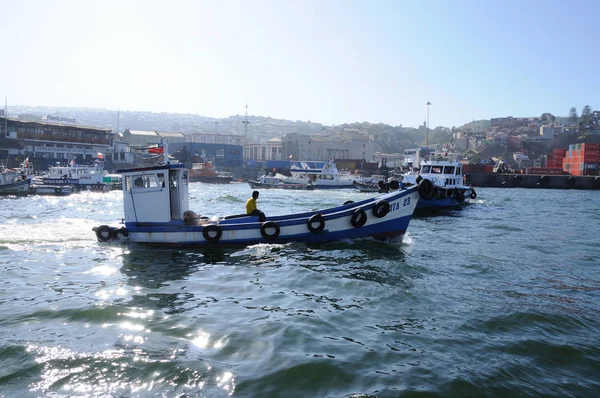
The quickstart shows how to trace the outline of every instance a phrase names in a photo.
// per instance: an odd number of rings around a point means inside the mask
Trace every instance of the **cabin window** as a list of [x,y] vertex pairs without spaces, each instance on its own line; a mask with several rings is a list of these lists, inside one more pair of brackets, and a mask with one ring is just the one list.
[[461,173],[461,169],[459,166],[456,170],[456,175],[460,175]]
[[439,166],[434,166],[433,165],[431,173],[432,172],[434,174],[441,174],[442,172],[443,167]]
[[427,165],[423,165],[425,166],[422,166],[422,171],[420,172],[425,173],[430,173],[431,171],[431,166]]
[[133,177],[133,186],[135,190],[150,188],[156,188],[161,187],[161,183],[159,186],[159,181],[157,175],[139,175]]
[[444,174],[454,174],[455,170],[455,166],[445,166],[444,169]]

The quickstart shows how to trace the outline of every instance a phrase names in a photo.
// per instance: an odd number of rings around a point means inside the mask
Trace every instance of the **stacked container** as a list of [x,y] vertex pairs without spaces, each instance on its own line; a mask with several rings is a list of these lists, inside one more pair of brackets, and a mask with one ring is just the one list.
[[567,151],[566,149],[558,148],[554,148],[553,150],[552,148],[552,152],[547,158],[547,163],[546,167],[549,168],[555,169],[557,168],[562,169],[563,167],[563,159],[565,158]]
[[600,144],[581,143],[583,144],[573,144],[569,146],[569,150],[563,160],[563,170],[574,176],[597,176],[600,166]]

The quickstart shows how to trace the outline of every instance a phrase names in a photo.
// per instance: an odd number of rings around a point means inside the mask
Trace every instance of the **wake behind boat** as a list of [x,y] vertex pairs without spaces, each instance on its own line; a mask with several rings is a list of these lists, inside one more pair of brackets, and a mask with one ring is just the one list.
[[208,247],[213,246],[243,246],[261,243],[310,242],[324,242],[366,237],[385,239],[401,236],[405,233],[418,201],[418,190],[416,186],[408,189],[394,191],[355,203],[349,203],[326,209],[306,211],[284,215],[234,215],[218,217],[197,217],[189,208],[188,190],[189,172],[185,165],[169,163],[166,148],[164,162],[160,165],[119,170],[123,177],[124,226],[114,227],[103,225],[93,228],[99,241],[115,239],[148,244]]

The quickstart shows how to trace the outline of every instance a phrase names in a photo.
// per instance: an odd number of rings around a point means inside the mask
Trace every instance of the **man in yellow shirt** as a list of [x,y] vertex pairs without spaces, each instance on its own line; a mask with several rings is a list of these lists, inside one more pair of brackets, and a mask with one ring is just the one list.
[[259,196],[259,192],[257,191],[253,191],[252,196],[247,202],[246,205],[246,214],[249,215],[257,215],[261,212],[257,208],[257,204],[256,202]]

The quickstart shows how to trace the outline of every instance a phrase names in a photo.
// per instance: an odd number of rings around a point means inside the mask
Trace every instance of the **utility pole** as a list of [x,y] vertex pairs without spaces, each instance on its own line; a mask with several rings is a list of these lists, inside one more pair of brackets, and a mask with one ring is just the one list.
[[215,131],[218,136],[218,129],[219,121],[215,121],[214,124],[215,122]]
[[426,159],[429,160],[429,152],[428,141],[429,123],[429,113],[431,102],[428,101],[426,105],[427,105],[427,117],[426,136]]

